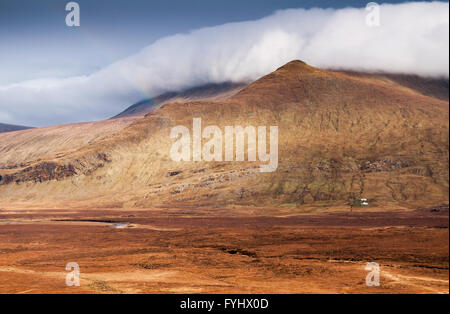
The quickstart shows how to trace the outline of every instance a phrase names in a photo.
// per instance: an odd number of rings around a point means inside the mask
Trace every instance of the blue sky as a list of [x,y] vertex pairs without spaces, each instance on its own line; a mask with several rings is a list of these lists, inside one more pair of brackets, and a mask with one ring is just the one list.
[[449,58],[449,13],[448,2],[413,1],[407,2],[391,0],[380,7],[381,24],[377,27],[368,27],[366,6],[368,1],[229,0],[225,1],[211,0],[78,0],[81,10],[81,27],[68,27],[65,23],[67,0],[0,0],[0,123],[40,126],[105,119],[117,114],[133,103],[169,91],[180,90],[208,83],[235,82],[250,82],[294,59],[301,59],[316,67],[371,71],[385,71],[448,78]]
[[[370,1],[290,0],[134,0],[79,0],[82,28],[68,28],[65,24],[65,4],[70,1],[58,0],[0,0],[0,79],[0,84],[4,84],[45,77],[62,77],[90,73],[129,55],[149,45],[159,38],[208,26],[212,26],[233,22],[259,19],[281,9],[318,7],[327,8],[364,7]],[[391,0],[387,3],[400,3],[405,1]]]

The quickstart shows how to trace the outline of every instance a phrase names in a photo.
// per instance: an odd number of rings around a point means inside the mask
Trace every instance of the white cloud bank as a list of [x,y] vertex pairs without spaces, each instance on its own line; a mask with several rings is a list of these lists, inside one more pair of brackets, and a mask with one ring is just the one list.
[[367,27],[366,22],[367,11],[363,9],[296,9],[280,11],[268,17],[254,21],[235,23],[202,29],[161,39],[131,57],[115,63],[91,75],[61,79],[34,80],[0,87],[0,122],[23,124],[38,126],[108,118],[116,114],[130,104],[146,97],[154,96],[169,90],[176,90],[213,82],[253,80],[294,59],[301,59],[312,65],[327,68],[340,68],[371,71],[381,71],[416,74],[426,76],[449,76],[449,4],[442,2],[381,5],[379,27]]

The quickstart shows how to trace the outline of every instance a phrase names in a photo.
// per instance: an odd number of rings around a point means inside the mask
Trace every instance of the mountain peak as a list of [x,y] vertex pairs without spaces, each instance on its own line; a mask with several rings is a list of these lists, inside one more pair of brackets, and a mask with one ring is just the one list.
[[276,70],[275,72],[285,72],[283,71],[299,73],[300,72],[312,72],[319,69],[312,67],[305,62],[300,60],[293,60],[284,65]]
[[290,103],[297,102],[301,99],[308,99],[314,96],[310,89],[314,88],[317,92],[317,96],[322,91],[330,88],[325,81],[317,80],[317,77],[325,78],[332,77],[331,73],[311,66],[304,62],[299,60],[294,60],[277,69],[277,70],[261,78],[248,86],[232,98],[233,101],[257,104],[262,106],[271,105],[279,105],[285,103]]

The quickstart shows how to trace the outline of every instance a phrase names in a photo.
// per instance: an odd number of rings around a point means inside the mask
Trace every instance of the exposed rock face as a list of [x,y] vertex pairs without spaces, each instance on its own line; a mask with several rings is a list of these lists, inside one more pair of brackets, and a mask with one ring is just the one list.
[[52,180],[60,180],[73,175],[76,174],[74,167],[71,165],[59,165],[53,162],[44,162],[35,166],[26,168],[15,174],[11,175],[5,175],[5,177],[0,179],[0,185],[9,183],[14,182],[18,183],[27,181],[42,182]]
[[[222,101],[192,101],[184,103],[168,103],[118,132],[74,151],[66,152],[59,157],[28,162],[26,166],[0,169],[0,198],[6,201],[29,199],[36,201],[50,201],[62,196],[71,200],[95,199],[100,203],[113,200],[119,206],[142,207],[176,204],[199,206],[227,206],[232,204],[272,206],[337,203],[345,204],[362,197],[367,198],[375,206],[391,203],[433,205],[448,202],[448,122],[449,112],[448,101],[426,95],[422,92],[376,76],[326,71],[312,67],[300,61],[294,61],[244,88],[234,96]],[[279,126],[279,167],[275,173],[259,173],[259,162],[172,162],[169,153],[173,141],[170,137],[170,128],[181,125],[191,128],[193,118],[201,118],[205,125],[217,125],[222,129],[228,125]],[[11,189],[12,182],[20,182]]]
[[102,167],[107,163],[111,162],[105,153],[100,153],[95,157],[84,161],[76,160],[72,163],[65,164],[51,161],[52,162],[40,162],[24,168],[16,172],[13,171],[0,177],[0,185],[6,185],[13,182],[18,183],[16,184],[27,182],[39,182],[41,183],[46,181],[57,180],[57,181],[77,175],[90,175],[97,169]]

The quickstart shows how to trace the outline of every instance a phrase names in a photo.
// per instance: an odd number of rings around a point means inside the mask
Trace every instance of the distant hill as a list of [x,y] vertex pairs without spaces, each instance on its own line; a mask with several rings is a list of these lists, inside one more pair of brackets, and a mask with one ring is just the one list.
[[246,86],[246,84],[241,83],[223,83],[221,84],[209,84],[193,88],[180,92],[168,92],[154,98],[141,101],[129,107],[119,114],[113,117],[112,119],[133,116],[142,116],[158,108],[164,104],[174,102],[184,102],[198,100],[216,100],[214,101],[224,100],[234,95]]
[[429,78],[421,77],[416,75],[404,74],[376,73],[368,73],[349,71],[341,71],[345,74],[362,78],[373,78],[385,81],[385,82],[405,87],[413,90],[423,95],[437,98],[445,101],[449,101],[449,78]]
[[31,127],[22,126],[6,124],[0,123],[0,133],[10,132],[22,130],[30,129]]

